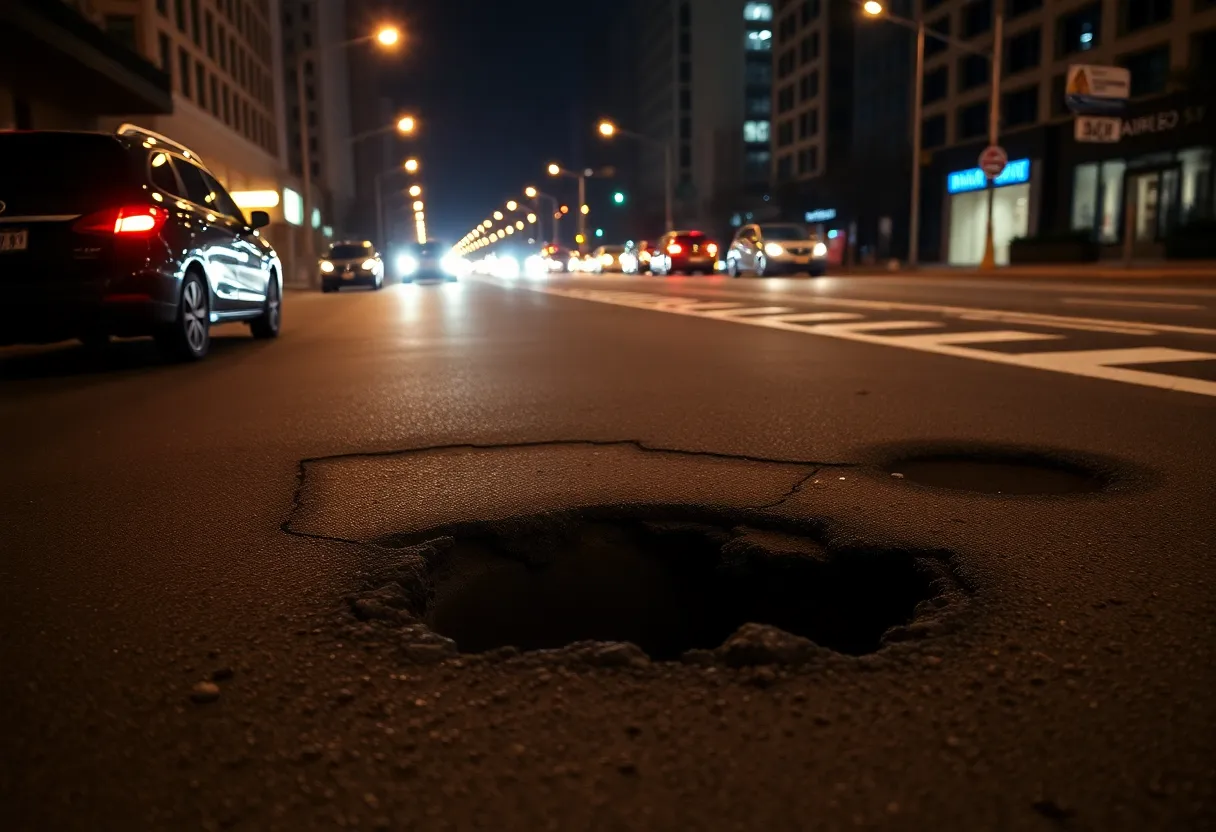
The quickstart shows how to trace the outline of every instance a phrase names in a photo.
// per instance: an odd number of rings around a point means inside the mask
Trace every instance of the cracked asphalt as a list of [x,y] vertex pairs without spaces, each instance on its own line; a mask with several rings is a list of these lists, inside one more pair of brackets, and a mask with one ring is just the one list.
[[[70,829],[1206,829],[1216,821],[1213,553],[1216,448],[1211,397],[596,303],[477,282],[326,296],[289,294],[281,339],[256,344],[239,328],[217,330],[213,356],[198,366],[162,366],[149,343],[121,342],[101,361],[71,346],[0,350],[0,421],[6,439],[0,505],[0,737],[0,827],[17,830]],[[934,553],[959,587],[940,616],[928,611],[889,633],[878,652],[847,656],[761,626],[741,629],[720,649],[662,663],[627,645],[585,642],[559,651],[463,655],[381,592],[378,618],[355,606],[412,563],[414,547],[451,530],[604,507],[642,511],[752,512],[838,552]],[[1007,496],[932,488],[892,475],[905,454],[984,453],[1034,450],[1105,474],[1098,493]],[[983,306],[984,288],[965,284],[950,297],[957,306]],[[897,291],[887,278],[864,288],[867,298]],[[994,296],[1034,296],[1024,286]]]

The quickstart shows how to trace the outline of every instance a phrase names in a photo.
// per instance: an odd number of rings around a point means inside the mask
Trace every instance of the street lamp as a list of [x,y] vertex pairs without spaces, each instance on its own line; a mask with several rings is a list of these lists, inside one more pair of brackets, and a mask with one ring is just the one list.
[[382,46],[389,47],[396,45],[400,39],[400,31],[394,26],[389,25],[383,27],[376,33],[375,38]]
[[512,212],[518,210],[518,203],[513,200],[509,200],[506,204],[506,209]]
[[[991,74],[988,141],[991,147],[998,143],[1004,0],[994,0],[994,37],[992,54],[933,30],[927,30],[922,16],[915,21],[891,14],[879,0],[866,0],[861,6],[866,16],[884,19],[916,31],[917,37],[913,115],[913,155],[911,211],[909,227],[910,236],[908,262],[913,267],[917,266],[919,241],[923,104],[924,42],[926,34],[957,48],[991,58]],[[981,269],[988,270],[995,268],[995,255],[993,215],[995,182],[993,176],[987,179],[987,212],[985,246]]]
[[525,195],[530,199],[535,199],[538,195],[538,191],[534,186],[529,186],[525,188]]
[[504,216],[503,211],[495,210],[492,216],[495,220],[499,221],[503,220]]
[[[585,205],[586,199],[586,178],[598,175],[592,168],[587,168],[577,172],[564,169],[555,163],[548,166],[548,171],[551,176],[566,176],[578,179],[578,195],[580,205]],[[581,249],[582,243],[586,240],[585,213],[579,217],[579,225],[576,239]],[[610,176],[614,173],[612,168],[603,168],[597,173],[602,176]],[[562,205],[562,213],[566,212],[566,207]]]
[[421,196],[422,192],[421,186],[415,184],[409,188],[409,195],[416,198]]
[[410,173],[416,173],[419,168],[419,163],[417,159],[411,158],[404,163],[404,169]]
[[670,141],[661,141],[644,135],[621,129],[611,121],[604,120],[599,123],[599,133],[606,138],[611,138],[619,134],[650,145],[662,148],[664,155],[665,222],[666,230],[670,232],[674,228],[673,207],[672,158],[672,146]]
[[424,203],[420,200],[413,203],[413,209],[416,211],[421,211],[424,207]]

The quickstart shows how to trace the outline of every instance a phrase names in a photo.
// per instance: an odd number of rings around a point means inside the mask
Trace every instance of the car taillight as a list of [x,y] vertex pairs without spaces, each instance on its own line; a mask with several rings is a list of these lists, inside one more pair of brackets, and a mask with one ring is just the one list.
[[716,255],[718,249],[717,245],[713,243],[710,243],[705,247],[707,252],[711,255]]
[[681,253],[683,249],[681,245],[677,243],[673,243],[668,245],[667,250],[668,254],[672,255],[676,255]]
[[73,225],[73,230],[79,233],[123,236],[128,237],[150,236],[158,231],[164,224],[167,218],[167,213],[164,209],[153,206],[133,205],[99,211],[81,218]]

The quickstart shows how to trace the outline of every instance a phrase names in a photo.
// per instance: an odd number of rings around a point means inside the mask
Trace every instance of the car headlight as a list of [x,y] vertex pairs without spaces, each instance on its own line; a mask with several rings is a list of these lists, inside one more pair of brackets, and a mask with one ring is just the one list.
[[374,270],[376,264],[376,260],[368,258],[361,265],[361,269],[369,271]]
[[812,252],[814,257],[822,257],[827,255],[827,246],[822,242],[817,242],[813,247]]
[[410,255],[403,255],[397,258],[397,266],[399,274],[403,276],[409,276],[414,274],[418,268],[418,261]]
[[332,262],[324,260],[320,262],[320,270],[324,273],[332,273],[335,268]]
[[650,252],[642,252],[639,256],[639,260],[643,262],[649,262],[651,258]]
[[610,266],[613,262],[613,256],[609,254],[604,254],[599,258],[602,265],[606,266]]
[[778,244],[770,242],[764,245],[764,252],[770,256],[777,257],[784,254],[784,248]]

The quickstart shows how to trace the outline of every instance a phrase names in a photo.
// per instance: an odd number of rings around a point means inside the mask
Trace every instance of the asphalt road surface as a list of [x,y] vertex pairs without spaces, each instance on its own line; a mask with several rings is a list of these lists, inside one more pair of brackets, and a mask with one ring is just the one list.
[[761,280],[602,277],[466,281],[331,295],[288,293],[282,337],[255,343],[241,327],[216,329],[212,356],[196,366],[162,365],[150,342],[119,342],[100,359],[73,345],[0,350],[3,486],[0,490],[0,827],[7,829],[1054,829],[1198,829],[1216,826],[1214,535],[1216,528],[1216,287],[1146,281],[917,279],[890,277]]

